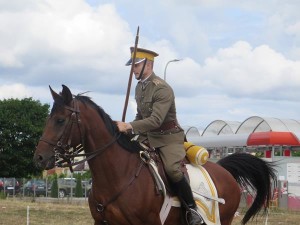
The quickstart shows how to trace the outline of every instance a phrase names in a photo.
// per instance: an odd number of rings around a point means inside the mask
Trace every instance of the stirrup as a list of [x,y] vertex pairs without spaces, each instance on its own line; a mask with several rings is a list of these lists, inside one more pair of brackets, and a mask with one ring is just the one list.
[[[186,212],[186,221],[188,225],[198,225],[205,224],[203,219],[201,215],[198,212],[198,211],[192,208],[189,208]],[[198,218],[197,217],[199,218],[195,220],[194,218]]]

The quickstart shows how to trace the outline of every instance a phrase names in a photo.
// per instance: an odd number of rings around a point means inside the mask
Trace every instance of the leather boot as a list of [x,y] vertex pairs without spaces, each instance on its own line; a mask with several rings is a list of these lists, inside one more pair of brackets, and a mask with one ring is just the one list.
[[190,186],[189,183],[185,177],[184,175],[183,178],[178,182],[174,183],[176,193],[178,196],[181,202],[187,207],[186,218],[189,225],[199,225],[204,224],[204,222],[201,216],[197,211],[197,207],[195,201],[194,202],[192,191]]

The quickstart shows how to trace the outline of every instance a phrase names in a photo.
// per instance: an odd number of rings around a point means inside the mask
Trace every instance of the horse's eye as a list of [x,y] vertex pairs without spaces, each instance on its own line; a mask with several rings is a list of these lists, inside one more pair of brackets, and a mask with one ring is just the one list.
[[65,119],[57,119],[57,123],[59,124],[63,124],[65,121]]

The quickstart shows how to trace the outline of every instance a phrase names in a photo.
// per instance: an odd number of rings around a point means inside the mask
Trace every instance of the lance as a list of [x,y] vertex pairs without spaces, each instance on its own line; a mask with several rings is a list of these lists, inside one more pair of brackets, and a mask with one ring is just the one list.
[[139,36],[139,26],[138,26],[135,40],[135,44],[132,59],[132,61],[130,73],[128,83],[126,97],[124,105],[123,113],[122,118],[122,122],[125,122],[126,115],[128,103],[131,87],[132,80],[133,74],[133,69],[135,64],[137,48],[138,44]]

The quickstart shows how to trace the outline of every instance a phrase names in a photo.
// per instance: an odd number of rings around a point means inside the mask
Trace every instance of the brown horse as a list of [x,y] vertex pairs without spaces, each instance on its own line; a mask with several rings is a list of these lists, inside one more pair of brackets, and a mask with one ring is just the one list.
[[[115,123],[103,110],[87,97],[81,95],[73,96],[69,88],[63,85],[62,94],[58,94],[50,88],[54,103],[42,136],[37,146],[34,157],[35,162],[42,168],[50,169],[56,166],[71,166],[75,164],[73,160],[75,156],[85,156],[90,168],[93,181],[92,190],[89,196],[89,207],[96,224],[125,225],[161,225],[159,214],[163,201],[163,196],[157,193],[155,183],[147,167],[140,157],[137,144],[129,139],[128,135],[119,133]],[[219,197],[225,199],[225,204],[219,204],[220,220],[222,225],[227,225],[231,224],[240,201],[240,185],[246,187],[250,186],[252,190],[256,190],[256,196],[253,203],[242,220],[243,224],[247,223],[249,219],[253,218],[263,208],[268,206],[268,202],[271,196],[272,183],[276,178],[272,165],[260,159],[248,154],[234,154],[224,158],[217,163],[207,162],[204,166],[210,175],[216,187]],[[183,224],[181,209],[172,207],[164,225],[176,225]]]

